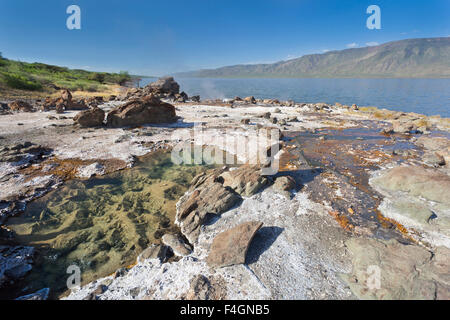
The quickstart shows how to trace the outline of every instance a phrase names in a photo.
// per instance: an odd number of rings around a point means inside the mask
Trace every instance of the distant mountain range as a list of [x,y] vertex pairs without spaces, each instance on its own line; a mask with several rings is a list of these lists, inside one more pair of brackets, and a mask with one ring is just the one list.
[[322,54],[310,54],[295,59],[269,64],[237,65],[218,68],[179,73],[174,76],[181,77],[243,78],[274,78],[281,77],[304,78],[391,78],[450,78],[450,37],[434,38],[411,39],[396,41],[374,46],[326,52]]

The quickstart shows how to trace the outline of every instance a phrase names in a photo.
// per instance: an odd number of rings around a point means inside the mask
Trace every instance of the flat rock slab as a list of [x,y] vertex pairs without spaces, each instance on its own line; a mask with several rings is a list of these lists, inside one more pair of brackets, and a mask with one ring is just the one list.
[[254,221],[244,223],[221,233],[215,238],[211,247],[210,253],[207,259],[207,264],[212,267],[217,267],[217,268],[245,263],[246,256],[248,248],[256,232],[262,227],[263,223]]
[[406,192],[413,196],[420,196],[429,200],[439,202],[446,205],[450,205],[450,180],[449,176],[437,170],[427,169],[417,166],[402,166],[389,169],[380,176],[371,180],[374,184],[388,191],[401,191]]

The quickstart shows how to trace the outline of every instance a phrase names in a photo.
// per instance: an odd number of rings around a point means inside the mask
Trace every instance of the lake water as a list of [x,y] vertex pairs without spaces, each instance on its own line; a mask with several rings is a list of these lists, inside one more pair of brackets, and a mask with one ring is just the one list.
[[[200,95],[202,99],[231,98],[238,96],[243,97],[252,95],[258,98],[274,98],[282,100],[291,100],[308,103],[323,102],[331,104],[337,102],[348,105],[355,104],[362,106],[373,106],[397,111],[412,112],[429,115],[439,115],[443,117],[450,117],[450,79],[226,79],[204,78],[175,78],[182,88],[189,96]],[[147,78],[141,81],[140,85],[143,86],[157,79]]]

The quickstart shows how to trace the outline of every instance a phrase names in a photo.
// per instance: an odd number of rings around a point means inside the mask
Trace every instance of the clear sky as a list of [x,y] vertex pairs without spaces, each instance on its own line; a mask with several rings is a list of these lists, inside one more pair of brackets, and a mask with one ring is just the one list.
[[[91,70],[112,72],[126,70],[133,74],[154,75],[244,63],[266,63],[289,59],[311,53],[320,53],[331,50],[370,45],[409,38],[450,36],[450,0],[238,0],[157,0],[49,0],[41,1],[19,0],[0,0],[0,50],[6,58],[32,62],[36,61]],[[370,30],[366,28],[366,8],[373,3],[381,8],[381,30]],[[67,6],[77,4],[81,9],[81,30],[67,30]]]

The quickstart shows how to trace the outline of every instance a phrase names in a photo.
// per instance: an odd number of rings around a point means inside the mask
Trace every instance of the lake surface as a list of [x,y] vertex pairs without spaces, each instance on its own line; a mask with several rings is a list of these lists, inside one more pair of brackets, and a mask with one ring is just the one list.
[[[231,98],[238,96],[243,97],[252,95],[258,98],[274,98],[282,100],[293,100],[297,102],[313,103],[322,102],[333,104],[337,102],[348,105],[355,104],[362,106],[373,106],[397,111],[412,112],[428,115],[439,115],[443,117],[450,117],[450,79],[227,79],[205,78],[175,78],[182,88],[189,96],[200,95],[202,99]],[[157,79],[151,78],[144,78],[139,85],[143,86]]]

